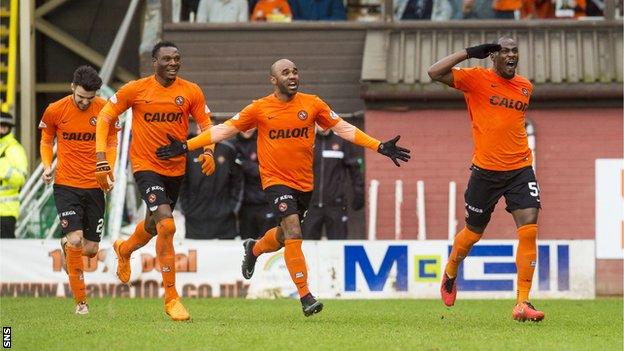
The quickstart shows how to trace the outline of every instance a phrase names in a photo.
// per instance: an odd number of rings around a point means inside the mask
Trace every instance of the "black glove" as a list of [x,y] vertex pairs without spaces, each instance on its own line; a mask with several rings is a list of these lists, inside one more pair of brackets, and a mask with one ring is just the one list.
[[156,151],[156,156],[160,159],[169,159],[176,156],[184,154],[188,152],[188,147],[186,142],[182,142],[176,139],[168,133],[167,136],[171,143],[167,145],[159,147]]
[[488,44],[483,44],[471,47],[466,48],[467,53],[469,58],[473,58],[482,59],[487,57],[490,53],[500,51],[502,46],[498,44],[486,43]]
[[352,206],[351,206],[354,211],[357,211],[363,208],[364,206],[364,193],[361,193],[359,192],[354,194],[353,202]]
[[377,152],[381,154],[390,158],[394,162],[397,167],[401,167],[397,159],[406,162],[410,159],[410,150],[397,146],[396,143],[400,138],[400,134],[393,139],[380,144],[377,150]]

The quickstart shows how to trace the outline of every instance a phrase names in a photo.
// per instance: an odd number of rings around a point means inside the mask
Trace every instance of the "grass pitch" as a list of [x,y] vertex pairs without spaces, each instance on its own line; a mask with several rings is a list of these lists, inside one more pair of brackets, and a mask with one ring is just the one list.
[[537,307],[545,311],[546,317],[542,323],[518,323],[511,319],[512,300],[459,300],[454,308],[445,308],[439,300],[324,300],[325,308],[321,313],[308,318],[304,317],[298,300],[187,299],[183,300],[192,317],[190,322],[172,322],[164,313],[162,299],[90,299],[90,315],[84,316],[73,315],[73,300],[61,298],[1,298],[0,303],[0,324],[12,327],[12,348],[18,350],[273,350],[548,350],[623,350],[623,304],[621,298],[589,300],[536,300]]

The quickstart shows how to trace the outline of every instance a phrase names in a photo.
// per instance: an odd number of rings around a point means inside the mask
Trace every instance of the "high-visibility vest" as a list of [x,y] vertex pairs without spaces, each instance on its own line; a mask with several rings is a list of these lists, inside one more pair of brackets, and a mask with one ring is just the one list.
[[28,161],[26,153],[23,147],[15,138],[11,132],[0,139],[0,217],[14,217],[17,219],[19,215],[19,193],[21,186],[23,186],[27,178]]

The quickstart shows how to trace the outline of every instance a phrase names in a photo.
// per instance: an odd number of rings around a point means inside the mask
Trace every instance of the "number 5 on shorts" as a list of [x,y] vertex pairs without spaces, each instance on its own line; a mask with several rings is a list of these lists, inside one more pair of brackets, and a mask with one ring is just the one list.
[[528,186],[530,190],[531,189],[530,195],[535,197],[539,196],[539,184],[538,186],[537,182],[528,182]]

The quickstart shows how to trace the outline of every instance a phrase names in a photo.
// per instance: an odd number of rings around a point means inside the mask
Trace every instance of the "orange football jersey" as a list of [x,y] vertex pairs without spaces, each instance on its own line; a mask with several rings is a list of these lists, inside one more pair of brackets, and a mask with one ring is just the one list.
[[463,91],[472,125],[472,133],[474,145],[473,158],[473,163],[483,169],[499,171],[515,170],[532,164],[532,153],[529,147],[525,126],[525,113],[528,108],[533,87],[529,80],[517,74],[511,79],[505,79],[499,76],[491,69],[476,67],[466,69],[456,67],[452,68],[454,87]]
[[133,172],[142,171],[152,171],[165,176],[179,176],[185,173],[185,156],[183,155],[167,160],[161,160],[157,158],[155,152],[159,146],[169,144],[168,134],[182,141],[186,140],[189,126],[189,115],[193,116],[199,126],[203,129],[210,127],[210,111],[206,104],[201,88],[196,84],[178,77],[169,87],[163,87],[153,75],[126,84],[115,93],[109,100],[102,110],[100,115],[106,115],[113,121],[128,108],[132,108],[132,134],[130,154]]
[[325,102],[316,96],[298,92],[291,101],[285,102],[280,100],[273,94],[254,101],[233,117],[227,121],[239,130],[244,131],[256,127],[258,128],[257,151],[261,179],[263,188],[275,185],[285,185],[294,189],[307,192],[313,190],[313,149],[315,137],[315,123],[324,129],[330,128],[336,125],[341,119],[337,114],[333,112]]
[[[53,138],[57,137],[57,167],[55,177],[55,184],[65,185],[80,188],[99,188],[95,175],[96,162],[95,153],[96,125],[98,114],[105,104],[105,99],[95,96],[87,110],[83,111],[78,108],[73,100],[71,94],[49,105],[46,109],[39,125],[42,132]],[[118,128],[110,128],[108,136],[109,142],[116,142]]]

